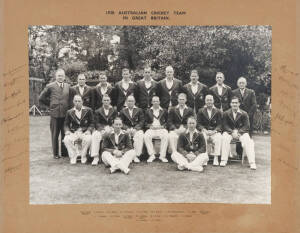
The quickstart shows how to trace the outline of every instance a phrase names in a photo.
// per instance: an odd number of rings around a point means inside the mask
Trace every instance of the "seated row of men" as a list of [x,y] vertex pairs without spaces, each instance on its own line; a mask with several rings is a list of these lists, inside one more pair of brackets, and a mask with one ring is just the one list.
[[[160,104],[160,99],[157,95],[152,97],[152,107],[146,110],[144,110],[135,106],[135,99],[133,95],[128,96],[126,100],[126,106],[118,113],[116,109],[111,106],[111,100],[109,95],[103,95],[102,102],[103,106],[96,110],[94,115],[90,108],[83,106],[82,96],[76,94],[73,101],[75,107],[67,111],[64,123],[64,129],[65,133],[64,142],[67,148],[71,164],[75,164],[78,156],[81,156],[81,162],[86,163],[86,155],[89,148],[93,160],[92,165],[97,165],[100,160],[99,154],[101,140],[102,142],[102,152],[101,157],[104,164],[111,166],[110,171],[114,172],[119,169],[128,175],[129,170],[128,166],[132,161],[139,162],[143,149],[145,143],[149,157],[147,162],[152,162],[156,157],[152,141],[153,138],[160,138],[161,142],[159,154],[159,159],[163,162],[168,162],[166,157],[168,146],[172,152],[171,157],[173,161],[177,163],[180,170],[187,169],[194,171],[202,171],[208,160],[207,149],[207,140],[212,141],[214,150],[210,154],[214,156],[213,164],[218,167],[219,161],[218,157],[221,156],[221,161],[220,166],[226,166],[230,152],[230,143],[232,139],[239,139],[246,153],[251,169],[256,169],[254,146],[253,140],[249,136],[249,119],[248,114],[244,111],[239,109],[239,97],[231,97],[231,108],[223,113],[218,109],[214,107],[214,97],[208,93],[205,98],[205,106],[198,111],[196,115],[192,109],[186,105],[187,97],[185,93],[178,94],[178,105],[167,110],[162,108]],[[76,145],[77,140],[82,141],[82,149],[78,151]]]

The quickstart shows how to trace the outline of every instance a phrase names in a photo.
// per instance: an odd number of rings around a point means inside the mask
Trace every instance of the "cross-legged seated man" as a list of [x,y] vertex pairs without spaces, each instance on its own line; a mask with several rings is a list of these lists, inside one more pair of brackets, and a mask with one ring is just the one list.
[[160,105],[160,101],[158,96],[154,96],[152,99],[152,107],[148,110],[146,111],[145,116],[145,126],[147,130],[146,131],[144,135],[144,139],[147,149],[149,156],[147,162],[152,162],[156,158],[153,145],[152,140],[155,137],[159,137],[161,141],[160,150],[160,154],[159,159],[163,162],[169,162],[166,158],[166,154],[168,145],[168,131],[166,130],[167,120],[167,110],[161,108]]
[[255,158],[254,143],[252,139],[250,138],[249,133],[250,126],[249,125],[249,118],[247,113],[239,108],[240,103],[238,97],[233,97],[231,100],[231,108],[223,113],[223,130],[222,143],[221,162],[220,166],[226,166],[230,152],[230,144],[232,139],[240,140],[242,146],[246,153],[251,169],[256,170]]
[[[64,128],[65,132],[64,142],[67,148],[70,159],[70,164],[76,164],[77,158],[79,156],[81,156],[81,163],[86,163],[87,159],[86,157],[87,151],[91,144],[91,133],[94,126],[93,113],[91,109],[87,107],[83,106],[83,101],[81,95],[75,95],[73,101],[74,107],[67,112],[64,124]],[[80,144],[79,141],[81,141],[82,148],[79,152],[75,145],[76,143]]]
[[103,140],[103,145],[104,151],[102,154],[102,160],[105,165],[110,166],[111,174],[118,170],[120,170],[126,174],[128,174],[130,170],[128,167],[134,158],[135,156],[135,152],[133,149],[129,134],[122,130],[123,123],[121,118],[118,117],[114,119],[113,127],[113,131],[106,135]]
[[186,130],[187,120],[189,117],[194,115],[193,109],[192,109],[186,105],[187,98],[185,93],[180,93],[178,96],[178,105],[175,107],[171,108],[169,113],[168,115],[168,119],[169,139],[169,145],[172,151],[173,152],[177,150],[177,143],[179,135],[185,131]]
[[202,133],[196,130],[196,119],[193,117],[189,117],[187,123],[188,128],[184,133],[179,136],[178,143],[178,152],[176,151],[172,153],[171,157],[174,162],[178,164],[178,169],[180,170],[189,169],[187,170],[202,172],[203,170],[203,165],[209,160],[206,150],[206,145],[204,137]]
[[99,161],[99,155],[100,143],[104,135],[105,134],[109,133],[113,130],[112,126],[114,118],[117,116],[117,111],[110,105],[111,101],[109,95],[105,94],[102,97],[102,107],[98,108],[95,112],[95,125],[96,131],[95,129],[92,135],[91,153],[91,157],[93,157],[92,165],[97,165]]
[[142,154],[143,145],[144,137],[143,126],[144,128],[144,115],[143,110],[135,106],[135,99],[133,95],[131,95],[127,97],[126,102],[126,106],[128,107],[123,108],[120,113],[120,118],[122,119],[123,123],[123,129],[129,134],[132,139],[133,137],[134,145],[134,149],[136,153],[136,157],[134,158],[134,162],[138,163],[140,161],[138,157]]
[[208,141],[211,141],[212,145],[212,149],[213,149],[210,154],[214,156],[213,166],[218,166],[219,164],[218,158],[221,154],[221,145],[222,137],[221,133],[222,121],[222,115],[221,111],[214,106],[214,99],[212,95],[206,95],[205,100],[205,106],[198,111],[197,116],[197,129],[202,132],[206,141],[206,146]]

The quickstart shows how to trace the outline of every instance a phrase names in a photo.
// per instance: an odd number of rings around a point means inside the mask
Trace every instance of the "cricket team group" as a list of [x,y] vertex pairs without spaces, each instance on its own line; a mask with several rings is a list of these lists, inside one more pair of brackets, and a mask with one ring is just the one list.
[[[256,170],[254,142],[251,136],[253,118],[256,108],[256,101],[255,92],[247,87],[247,79],[241,76],[237,81],[238,88],[234,90],[224,84],[225,77],[222,72],[216,72],[216,84],[209,88],[204,84],[198,81],[199,77],[197,70],[191,70],[190,75],[190,82],[183,86],[181,80],[174,78],[174,68],[169,66],[165,68],[165,78],[158,82],[152,79],[152,71],[150,67],[144,67],[143,78],[136,82],[132,81],[130,69],[126,68],[122,69],[122,80],[113,84],[107,81],[106,71],[100,71],[99,76],[99,83],[93,87],[87,86],[85,74],[78,74],[77,85],[71,86],[65,82],[65,73],[63,69],[57,69],[55,73],[55,80],[47,85],[39,96],[39,101],[50,108],[50,127],[54,159],[58,159],[62,156],[69,156],[71,164],[77,164],[77,158],[81,157],[81,163],[87,163],[87,152],[92,158],[92,165],[97,165],[102,162],[114,173],[119,170],[127,175],[130,171],[129,166],[132,162],[139,163],[141,159],[141,155],[147,151],[147,162],[151,164],[156,158],[165,163],[169,162],[166,154],[170,152],[170,157],[177,165],[178,170],[188,170],[198,172],[202,172],[209,160],[209,155],[213,157],[213,166],[225,167],[231,152],[231,141],[239,141],[248,160],[250,169]],[[158,141],[158,150],[153,144]],[[59,146],[61,142],[61,156],[59,154]]]

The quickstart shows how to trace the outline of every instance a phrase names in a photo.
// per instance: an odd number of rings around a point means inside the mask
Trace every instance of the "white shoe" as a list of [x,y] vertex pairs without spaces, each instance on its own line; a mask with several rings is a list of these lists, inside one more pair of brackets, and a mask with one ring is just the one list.
[[168,163],[168,160],[166,158],[160,157],[158,158],[164,163]]
[[87,158],[85,157],[81,157],[81,163],[84,164],[87,162]]
[[110,172],[111,174],[115,172],[119,169],[117,166],[117,165],[110,167]]
[[93,167],[94,166],[98,165],[99,159],[98,157],[95,157],[92,162]]
[[258,169],[257,168],[255,163],[251,163],[250,165],[250,169],[254,170]]
[[185,168],[185,166],[181,165],[179,165],[177,166],[178,170],[183,171]]
[[227,161],[221,161],[220,165],[221,167],[225,167],[227,165]]
[[214,157],[213,166],[219,166],[219,164],[218,157]]
[[131,169],[127,168],[123,170],[124,174],[128,175],[130,171],[130,170]]
[[135,157],[133,161],[136,163],[140,163],[140,161],[138,157]]
[[208,162],[205,162],[204,161],[203,166],[207,166]]
[[128,167],[124,167],[120,162],[117,166],[116,164],[117,168],[119,168],[124,174],[128,175],[130,170]]
[[77,162],[77,158],[75,157],[71,158],[70,159],[70,164],[76,164]]
[[147,162],[150,163],[154,161],[156,157],[153,155],[152,155],[148,158]]

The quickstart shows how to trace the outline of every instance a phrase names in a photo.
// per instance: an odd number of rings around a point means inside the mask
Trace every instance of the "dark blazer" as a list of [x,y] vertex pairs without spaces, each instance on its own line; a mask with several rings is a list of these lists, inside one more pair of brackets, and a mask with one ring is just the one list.
[[160,122],[161,126],[164,126],[162,127],[167,128],[168,114],[167,110],[161,108],[159,112],[159,116],[158,117],[154,116],[152,107],[151,108],[147,110],[145,114],[145,128],[147,129],[151,128],[150,127],[153,123],[154,118],[157,118]]
[[[95,110],[101,107],[102,107],[102,102],[103,94],[102,94],[100,86],[98,86],[98,85],[94,87],[93,90],[94,105],[93,108]],[[106,94],[110,96],[110,97],[112,101],[112,96],[111,96],[113,88],[108,82],[107,85],[108,83],[107,90]]]
[[[166,85],[166,79],[164,79],[159,82],[158,81],[156,92],[157,90],[157,94],[160,98],[160,104],[162,108],[168,109],[169,108],[170,100],[172,105],[172,106],[176,106],[178,103],[178,98],[177,98],[179,93],[183,92],[182,81],[179,80],[174,78],[173,85],[171,89],[169,90]],[[170,97],[169,91],[171,90],[171,95]]]
[[45,104],[43,105],[49,106],[50,114],[51,117],[57,118],[61,118],[65,117],[67,110],[71,108],[73,104],[73,97],[75,94],[75,90],[71,88],[69,84],[68,83],[64,83],[64,85],[63,89],[58,85],[56,81],[55,82],[49,83],[40,94],[39,99],[40,103]]
[[189,133],[188,132],[184,132],[186,133],[181,134],[178,139],[178,144],[177,149],[179,153],[185,156],[189,153],[192,152],[196,155],[198,156],[199,154],[207,152],[206,151],[206,144],[205,139],[202,133],[200,132],[196,132],[194,133],[192,141],[190,141]]
[[223,113],[223,121],[222,123],[223,131],[228,133],[231,134],[234,129],[237,129],[240,134],[248,133],[249,131],[250,126],[249,119],[247,112],[240,110],[240,114],[238,111],[236,118],[236,120],[234,120],[232,110],[230,109]]
[[197,128],[198,130],[202,130],[204,128],[208,130],[215,130],[219,132],[221,132],[222,128],[222,114],[220,110],[214,107],[212,110],[211,118],[209,118],[207,110],[207,107],[204,107],[200,109],[197,114]]
[[145,81],[143,80],[139,80],[137,83],[135,91],[136,104],[139,108],[146,109],[150,108],[152,106],[151,101],[152,101],[152,97],[156,95],[156,92],[157,82],[153,80],[152,79],[151,84],[152,84],[148,91],[145,85]]
[[133,149],[133,147],[130,138],[128,134],[124,132],[121,132],[121,134],[119,136],[118,144],[116,144],[115,139],[115,133],[113,132],[104,137],[103,142],[103,147],[104,151],[109,151],[107,152],[113,153],[114,150],[117,149],[123,152],[124,153],[132,149]]
[[180,112],[178,106],[171,108],[168,115],[168,130],[172,130],[177,129],[182,125],[186,126],[187,124],[187,120],[189,117],[194,115],[193,109],[192,109],[189,107],[185,108],[183,114],[183,115],[181,118]]
[[137,130],[142,130],[144,126],[144,114],[142,109],[135,107],[134,106],[132,117],[130,117],[129,111],[127,107],[125,108],[123,108],[120,112],[120,116],[123,122],[123,128],[125,129],[130,128],[134,128]]
[[83,105],[89,107],[89,108],[93,108],[93,99],[94,101],[93,94],[93,89],[89,86],[85,85],[84,88],[84,90],[82,96],[79,90],[79,86],[77,85],[73,86],[74,90],[75,88],[76,94],[81,96],[83,101]]
[[183,90],[185,94],[186,92],[187,98],[187,102],[186,104],[191,108],[196,110],[196,114],[197,113],[199,109],[203,107],[205,104],[205,97],[208,93],[208,87],[205,85],[199,82],[198,83],[198,90],[196,94],[193,94],[191,87],[191,83],[184,85]]
[[102,130],[106,127],[104,126],[110,126],[113,124],[113,120],[115,119],[118,114],[118,113],[112,106],[109,110],[108,115],[105,115],[104,108],[102,107],[100,108],[98,108],[95,112],[95,117],[94,115],[95,123],[95,128],[98,130]]
[[122,86],[122,81],[120,81],[116,83],[114,88],[113,89],[111,94],[112,98],[112,105],[117,107],[117,110],[120,111],[124,106],[126,99],[129,95],[134,95],[135,93],[136,83],[130,82],[127,90],[124,90]]
[[81,119],[78,119],[75,113],[75,109],[73,108],[69,110],[67,112],[64,124],[64,129],[65,133],[67,131],[76,132],[80,127],[84,133],[86,131],[89,130],[92,134],[92,131],[94,127],[94,119],[92,110],[88,107],[84,107],[83,106],[82,111]]
[[222,93],[223,94],[219,95],[217,85],[212,86],[209,90],[209,92],[214,98],[214,105],[219,109],[221,109],[222,106],[222,110],[225,111],[229,109],[230,107],[230,103],[232,95],[232,91],[230,87],[224,84],[223,88],[222,89]]
[[255,93],[254,90],[246,88],[245,87],[244,96],[243,98],[241,94],[239,87],[238,89],[233,90],[233,96],[237,96],[239,98],[240,102],[240,109],[241,109],[247,112],[250,117],[252,117],[256,111],[257,106]]

